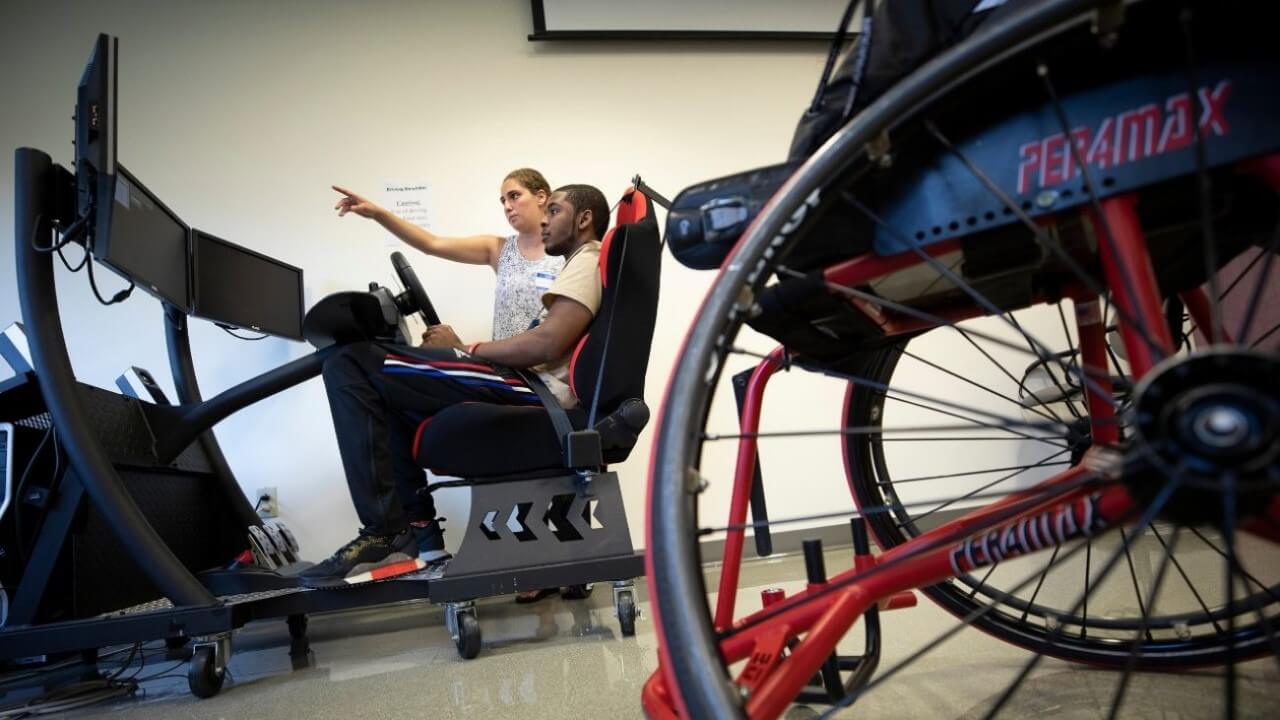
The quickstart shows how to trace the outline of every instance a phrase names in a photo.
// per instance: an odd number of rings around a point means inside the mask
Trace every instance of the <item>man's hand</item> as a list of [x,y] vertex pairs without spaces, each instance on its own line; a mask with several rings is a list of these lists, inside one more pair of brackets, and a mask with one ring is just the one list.
[[383,212],[383,208],[375,203],[342,187],[334,185],[332,188],[343,195],[335,205],[339,218],[350,212],[366,218],[375,218],[378,213]]
[[465,350],[466,346],[458,337],[450,325],[440,324],[428,328],[422,335],[422,347],[437,348],[455,348]]

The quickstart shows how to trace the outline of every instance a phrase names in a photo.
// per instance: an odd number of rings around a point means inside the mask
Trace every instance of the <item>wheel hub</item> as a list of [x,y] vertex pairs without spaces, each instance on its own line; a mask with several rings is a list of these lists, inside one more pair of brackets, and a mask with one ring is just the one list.
[[1224,517],[1222,495],[1227,488],[1236,494],[1237,518],[1261,510],[1280,484],[1280,364],[1275,356],[1242,350],[1216,350],[1169,359],[1152,370],[1136,388],[1134,399],[1134,451],[1147,451],[1148,460],[1140,462],[1144,469],[1130,473],[1130,486],[1137,496],[1151,500],[1175,473],[1182,479],[1166,513],[1183,522],[1222,524]]

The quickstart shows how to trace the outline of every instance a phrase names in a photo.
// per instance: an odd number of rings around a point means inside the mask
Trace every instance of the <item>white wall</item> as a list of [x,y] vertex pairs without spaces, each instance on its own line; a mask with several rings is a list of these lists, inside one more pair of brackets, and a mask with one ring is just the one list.
[[[635,172],[669,196],[695,181],[779,161],[820,70],[825,49],[819,44],[529,43],[529,6],[526,0],[361,2],[41,2],[6,0],[0,39],[0,228],[7,247],[12,235],[12,147],[37,146],[64,164],[70,162],[75,87],[97,31],[120,36],[119,158],[190,224],[305,268],[310,301],[330,291],[393,281],[383,236],[370,222],[333,216],[331,182],[368,190],[384,179],[427,179],[433,183],[436,230],[443,233],[504,232],[506,226],[496,201],[498,182],[510,168],[525,165],[540,168],[554,184],[588,181],[615,199]],[[248,493],[268,484],[279,488],[282,512],[314,559],[351,537],[357,523],[346,492],[323,391],[318,379],[243,411],[216,428],[231,464]],[[85,278],[59,271],[62,307],[77,375],[107,388],[122,369],[134,364],[152,369],[169,388],[159,304],[140,292],[122,306],[102,308],[91,298]],[[775,518],[849,507],[837,443],[828,437],[765,460]],[[192,343],[205,396],[309,351],[305,345],[275,340],[244,344],[197,320]],[[671,363],[712,275],[686,270],[664,258],[661,308],[648,379],[648,403],[657,411]],[[441,313],[467,339],[488,337],[492,273],[419,257],[413,261]],[[773,426],[832,427],[839,409],[839,383],[788,379],[780,393],[809,390],[798,411],[769,416]],[[620,471],[634,539],[641,545],[651,429]],[[0,324],[19,318],[12,250],[0,251]],[[730,465],[710,458],[704,469],[723,498]],[[732,429],[731,409],[721,401],[716,414],[720,429]],[[103,271],[104,285],[118,289],[119,281]],[[456,496],[445,507],[461,521]]]

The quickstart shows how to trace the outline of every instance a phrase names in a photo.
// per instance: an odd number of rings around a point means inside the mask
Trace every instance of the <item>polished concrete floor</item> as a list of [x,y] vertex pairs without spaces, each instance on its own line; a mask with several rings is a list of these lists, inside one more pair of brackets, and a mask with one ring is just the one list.
[[[398,718],[640,718],[639,689],[656,666],[656,638],[649,618],[641,617],[635,638],[621,638],[613,613],[608,586],[599,586],[588,601],[545,600],[533,606],[517,606],[508,597],[482,601],[478,608],[485,644],[478,659],[459,660],[438,608],[421,602],[311,618],[308,651],[290,655],[290,638],[283,622],[255,623],[236,635],[230,677],[220,695],[203,701],[188,695],[184,664],[161,659],[163,651],[150,652],[139,676],[160,676],[143,683],[141,694],[65,714],[75,718]],[[1031,656],[974,630],[964,630],[932,653],[911,664],[839,716],[873,718],[981,718]],[[1106,718],[1119,674],[1044,659],[999,716],[1083,719]],[[1136,675],[1118,717],[1133,718],[1223,718],[1223,682],[1220,670],[1193,673]],[[922,599],[918,606],[883,614],[884,649],[881,670],[889,668],[955,624],[951,617]],[[1269,658],[1238,666],[1238,718],[1280,718],[1280,662]],[[750,563],[744,574],[740,603],[759,602],[759,589],[802,572],[799,557]],[[821,714],[823,707],[792,707],[787,716],[796,720]],[[125,674],[139,670],[136,659]]]

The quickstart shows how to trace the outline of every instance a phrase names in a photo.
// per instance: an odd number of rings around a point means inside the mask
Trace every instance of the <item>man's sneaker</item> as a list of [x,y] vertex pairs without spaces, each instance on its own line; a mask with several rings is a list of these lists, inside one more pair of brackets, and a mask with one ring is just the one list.
[[340,548],[329,558],[304,572],[299,577],[301,584],[310,587],[337,587],[380,580],[417,571],[424,566],[414,555],[414,534],[408,530],[395,535],[374,535],[362,530],[357,537]]
[[429,521],[414,521],[409,523],[417,541],[418,559],[429,564],[442,562],[453,557],[445,548],[443,537],[442,518],[436,518]]

